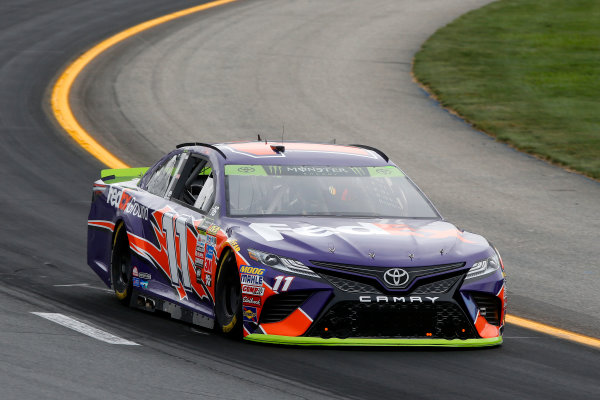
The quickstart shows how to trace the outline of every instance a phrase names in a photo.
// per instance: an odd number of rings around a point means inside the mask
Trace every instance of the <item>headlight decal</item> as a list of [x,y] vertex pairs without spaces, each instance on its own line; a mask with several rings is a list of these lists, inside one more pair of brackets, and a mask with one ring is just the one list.
[[500,269],[500,261],[496,252],[493,255],[483,260],[474,263],[468,272],[465,279],[471,279],[491,274]]
[[313,277],[320,277],[308,267],[301,262],[297,260],[253,249],[248,249],[248,253],[250,258],[272,268],[288,273]]

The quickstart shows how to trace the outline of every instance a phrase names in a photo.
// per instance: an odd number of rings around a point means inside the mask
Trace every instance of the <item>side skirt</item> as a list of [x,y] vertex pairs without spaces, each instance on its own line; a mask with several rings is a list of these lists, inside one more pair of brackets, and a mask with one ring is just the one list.
[[171,302],[142,294],[134,289],[129,306],[150,312],[161,311],[169,314],[172,318],[196,325],[208,329],[214,329],[214,319],[204,315],[182,307]]

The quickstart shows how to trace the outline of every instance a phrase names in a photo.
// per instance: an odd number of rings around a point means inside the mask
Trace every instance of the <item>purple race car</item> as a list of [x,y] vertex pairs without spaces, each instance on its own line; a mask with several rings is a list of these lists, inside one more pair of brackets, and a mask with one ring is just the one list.
[[381,151],[367,146],[302,143],[270,143],[261,141],[209,145],[200,143],[182,144],[151,167],[101,171],[101,179],[96,182],[88,223],[88,263],[123,303],[147,310],[168,312],[172,317],[252,341],[301,345],[488,346],[501,344],[505,312],[505,272],[498,251],[483,237],[460,230],[444,220],[416,185]]

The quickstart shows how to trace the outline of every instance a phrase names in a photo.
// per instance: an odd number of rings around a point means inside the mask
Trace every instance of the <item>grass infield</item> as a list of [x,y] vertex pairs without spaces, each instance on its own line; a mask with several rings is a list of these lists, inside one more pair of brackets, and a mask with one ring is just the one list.
[[519,149],[581,172],[596,179],[600,179],[600,0],[502,0],[463,15],[434,34],[416,55],[413,70],[415,77],[435,95],[443,106],[455,111],[476,127]]

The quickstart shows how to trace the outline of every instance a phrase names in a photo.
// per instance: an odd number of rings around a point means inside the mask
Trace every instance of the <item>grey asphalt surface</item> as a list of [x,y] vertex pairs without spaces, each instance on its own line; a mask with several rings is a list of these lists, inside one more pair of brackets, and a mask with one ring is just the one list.
[[[593,216],[598,185],[521,155],[478,135],[436,107],[410,80],[410,56],[435,28],[483,2],[473,1],[365,2],[244,1],[173,22],[135,38],[103,55],[84,76],[74,94],[77,116],[85,116],[85,126],[126,161],[144,166],[182,139],[219,140],[253,137],[257,131],[277,138],[282,120],[293,139],[360,141],[383,147],[431,196],[447,218],[490,237],[502,250],[510,270],[512,311],[532,312],[535,319],[554,318],[556,323],[574,323],[584,332],[597,326],[597,301],[573,313],[580,299],[590,302],[598,272],[590,248],[579,247],[578,240],[591,242],[599,222],[590,219],[562,241],[541,245],[537,235],[558,239],[558,228],[574,225],[579,214],[567,215],[577,201],[582,216]],[[503,347],[485,350],[445,350],[301,349],[237,343],[181,323],[120,306],[85,263],[86,220],[92,183],[102,166],[65,136],[48,114],[48,89],[62,67],[92,44],[131,25],[198,2],[180,0],[80,1],[6,0],[0,3],[0,160],[3,170],[0,215],[0,395],[1,399],[162,398],[401,398],[593,398],[600,388],[599,351],[508,325]],[[135,342],[141,346],[109,345],[37,317],[30,312],[59,312]],[[548,284],[561,262],[553,259],[574,261],[561,281]],[[556,209],[551,188],[567,198],[561,214],[543,212]],[[550,301],[533,293],[550,291],[560,300]],[[537,236],[521,234],[531,220]],[[545,274],[540,262],[528,262],[540,258],[549,265]],[[589,272],[586,279],[577,279],[575,272]],[[538,197],[550,201],[531,206]]]

